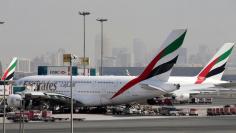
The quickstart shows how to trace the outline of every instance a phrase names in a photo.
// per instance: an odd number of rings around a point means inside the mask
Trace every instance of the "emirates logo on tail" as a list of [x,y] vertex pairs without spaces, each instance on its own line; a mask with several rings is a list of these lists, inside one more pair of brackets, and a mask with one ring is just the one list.
[[[168,44],[164,43],[164,48],[160,50],[160,51],[156,56],[148,65],[142,73],[142,74],[130,81],[126,84],[111,97],[111,99],[112,99],[120,95],[135,85],[142,81],[153,77],[164,73],[172,69],[177,60],[178,56],[177,56],[170,58],[165,58],[169,55],[171,55],[174,53],[177,55],[176,53],[178,49],[179,49],[183,42],[187,31],[185,30],[175,30],[170,34],[168,39],[172,39],[171,41],[167,40]],[[156,68],[155,66],[161,59],[164,63],[163,64],[159,64]],[[175,37],[174,39],[172,38]]]
[[2,80],[12,80],[14,76],[15,68],[16,70],[17,59],[18,58],[14,57],[10,64],[4,73],[1,79]]
[[[200,84],[204,82],[207,78],[215,76],[219,74],[223,74],[228,59],[233,49],[234,45],[234,43],[226,43],[226,44],[222,46],[222,47],[216,54],[210,62],[204,67],[202,71],[198,74],[197,79],[195,82],[195,84]],[[222,79],[218,79],[216,80],[220,80]],[[218,77],[220,78],[223,76]]]

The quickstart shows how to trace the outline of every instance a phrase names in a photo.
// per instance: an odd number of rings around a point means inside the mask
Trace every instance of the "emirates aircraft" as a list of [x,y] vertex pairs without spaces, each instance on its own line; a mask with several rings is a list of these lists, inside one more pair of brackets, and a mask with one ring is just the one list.
[[[5,71],[2,77],[1,76],[0,87],[0,95],[3,95],[4,93],[3,91],[5,90],[2,88],[4,88],[3,84],[4,86],[4,81],[12,81],[13,79],[14,73],[16,68],[17,62],[17,57],[14,57],[11,62],[7,69]],[[12,94],[11,93],[11,89],[8,88],[10,87],[6,85],[5,87],[7,88],[6,95]]]
[[168,82],[178,84],[180,84],[180,89],[172,92],[176,100],[180,101],[184,101],[189,100],[191,95],[202,93],[208,93],[215,92],[219,90],[228,90],[224,88],[226,87],[230,87],[234,84],[227,81],[220,80],[222,79],[223,72],[224,74],[226,64],[232,52],[234,45],[234,43],[225,43],[218,51],[205,67],[203,68],[197,76],[191,77],[175,76],[171,76],[168,81]]
[[[168,83],[168,79],[171,71],[178,58],[178,51],[182,44],[184,40],[187,30],[185,29],[178,29],[172,31],[159,50],[158,50],[157,54],[153,59],[146,67],[144,71],[138,76],[73,76],[73,98],[84,106],[94,106],[111,105],[129,103],[133,101],[155,97],[166,94],[178,89],[180,85],[172,84]],[[70,76],[29,76],[16,81],[16,86],[24,86],[28,87],[32,91],[38,91],[64,95],[70,97]],[[10,100],[12,96],[10,96],[8,101],[14,101],[14,99]]]

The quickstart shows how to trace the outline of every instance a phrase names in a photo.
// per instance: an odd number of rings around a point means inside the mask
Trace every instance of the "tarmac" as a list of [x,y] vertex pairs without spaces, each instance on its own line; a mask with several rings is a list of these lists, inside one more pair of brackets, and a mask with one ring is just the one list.
[[[144,115],[146,116],[138,115],[121,115],[103,114],[76,114],[76,113],[72,116],[76,119],[82,119],[85,121],[90,121],[113,120],[122,120],[139,119],[156,119],[169,118],[170,116],[166,116],[152,115]],[[198,109],[198,117],[205,117],[207,114],[206,109],[210,107],[221,107],[223,106],[215,105],[179,105],[175,107],[178,108],[180,108],[190,110],[188,109],[194,108]],[[60,118],[64,119],[61,121],[65,121],[65,119],[69,119],[70,118],[70,114],[53,114],[53,117],[56,118]],[[173,118],[184,117],[191,117],[189,116],[171,116]],[[6,123],[12,123],[12,121],[6,119]],[[0,122],[2,122],[2,117],[0,117]],[[154,108],[159,106],[153,106]]]
[[[211,133],[236,133],[236,116],[216,116],[214,117],[178,117],[161,119],[153,118],[144,119],[140,118],[140,119],[113,120],[79,121],[74,121],[74,133],[111,133],[109,132],[116,133],[121,133],[119,132],[126,133],[155,133],[159,132],[164,133],[200,133],[204,132]],[[68,121],[66,122],[47,122],[49,123],[41,122],[33,122],[25,124],[25,133],[70,133],[70,122]],[[18,132],[19,127],[19,123],[7,123],[6,126],[6,133],[14,133]]]
[[[164,133],[200,133],[204,132],[211,133],[236,133],[236,115],[228,116],[211,116],[213,117],[206,116],[206,108],[211,107],[215,107],[222,106],[226,104],[236,104],[236,98],[231,99],[217,99],[213,104],[209,105],[179,105],[175,107],[180,108],[198,108],[199,112],[199,116],[143,116],[121,115],[111,115],[89,114],[74,114],[74,118],[84,118],[86,121],[78,121],[74,120],[74,133],[84,133],[82,132],[91,133],[104,133],[109,132],[118,133],[122,132],[123,133],[155,133],[159,132]],[[70,133],[70,122],[68,119],[67,121],[45,122],[33,122],[25,123],[25,133]],[[13,123],[10,121],[6,120],[6,133],[19,133],[19,123]],[[69,118],[71,114],[57,114],[53,117],[64,118]],[[0,124],[0,133],[2,132],[2,124]],[[0,116],[0,122],[2,122],[2,118]]]

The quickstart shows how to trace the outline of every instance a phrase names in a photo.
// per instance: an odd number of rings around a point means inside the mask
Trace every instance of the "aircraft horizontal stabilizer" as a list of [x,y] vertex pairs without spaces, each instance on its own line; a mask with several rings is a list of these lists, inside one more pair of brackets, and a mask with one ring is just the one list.
[[225,83],[217,84],[214,86],[218,87],[229,88],[236,87],[236,82],[231,82],[229,83]]
[[141,84],[141,88],[149,90],[154,90],[158,92],[156,93],[168,93],[168,92],[158,87],[148,84]]

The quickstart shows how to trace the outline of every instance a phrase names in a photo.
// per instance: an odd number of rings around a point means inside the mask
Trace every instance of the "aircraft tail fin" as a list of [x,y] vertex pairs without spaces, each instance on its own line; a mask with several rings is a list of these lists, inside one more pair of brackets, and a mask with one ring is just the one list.
[[17,63],[17,57],[14,57],[11,62],[10,64],[4,73],[1,79],[2,80],[13,80],[14,75]]
[[154,77],[159,80],[164,82],[168,81],[171,71],[174,65],[177,61],[179,52],[178,53],[179,49],[183,43],[187,30],[185,29],[177,29],[172,31],[164,42],[159,50],[159,51],[155,58],[150,62],[141,75],[138,76],[141,78],[148,79]]
[[176,29],[178,30],[173,30],[170,34],[157,53],[158,53],[153,59],[147,66],[141,74],[132,80],[127,83],[110,98],[112,99],[116,97],[124,92],[130,88],[138,83],[151,78],[156,78],[156,79],[161,81],[164,82],[168,81],[169,76],[172,69],[177,60],[178,56],[178,51],[182,44],[184,40],[187,30],[185,29]]
[[218,51],[208,63],[200,72],[197,76],[196,79],[195,84],[200,84],[204,82],[207,79],[221,80],[222,77],[225,70],[225,67],[228,60],[233,49],[235,43],[225,43]]

